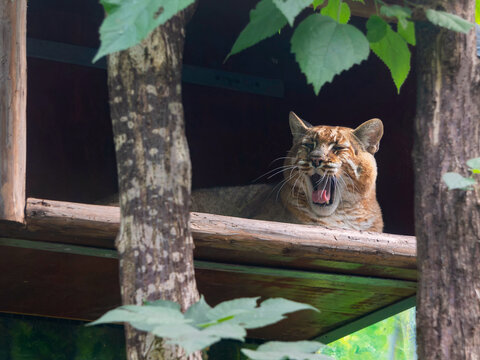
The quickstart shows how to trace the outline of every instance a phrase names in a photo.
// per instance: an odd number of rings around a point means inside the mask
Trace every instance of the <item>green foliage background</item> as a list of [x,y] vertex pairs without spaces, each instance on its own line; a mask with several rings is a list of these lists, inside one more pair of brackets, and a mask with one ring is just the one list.
[[105,326],[93,328],[85,328],[85,322],[54,319],[6,315],[0,315],[0,360],[120,360],[125,359],[124,330],[122,326]]
[[332,356],[335,360],[376,360],[380,359],[385,360],[416,360],[415,315],[415,309],[411,309],[386,319],[336,341],[330,344],[323,351],[324,354]]

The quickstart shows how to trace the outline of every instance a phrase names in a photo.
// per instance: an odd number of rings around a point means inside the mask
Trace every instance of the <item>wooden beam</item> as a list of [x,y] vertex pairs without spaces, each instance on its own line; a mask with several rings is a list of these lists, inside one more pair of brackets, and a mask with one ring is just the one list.
[[0,127],[0,219],[22,223],[24,219],[25,197],[26,140],[26,0],[18,0],[14,1],[0,1]]
[[[272,79],[240,73],[183,64],[182,81],[186,83],[219,88],[242,92],[275,97],[284,97],[284,85],[282,80],[278,79]],[[103,58],[92,64],[92,60],[99,49],[40,39],[27,38],[27,55],[30,57],[59,62],[101,69],[106,70],[106,60]]]
[[[203,260],[256,265],[296,268],[306,270],[326,271],[340,273],[365,275],[398,279],[416,280],[416,244],[415,237],[378,233],[332,230],[320,227],[255,220],[200,213],[191,213],[190,225],[195,242],[195,258]],[[63,236],[62,242],[68,242],[69,237],[114,239],[119,228],[120,212],[118,207],[82,204],[29,198],[27,202],[26,213],[27,230],[32,233],[55,234]]]

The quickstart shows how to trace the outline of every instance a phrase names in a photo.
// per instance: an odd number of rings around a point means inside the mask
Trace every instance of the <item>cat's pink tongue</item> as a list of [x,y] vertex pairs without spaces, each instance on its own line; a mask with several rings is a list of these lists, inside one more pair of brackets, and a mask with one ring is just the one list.
[[327,191],[326,189],[324,190],[314,190],[312,194],[312,201],[315,203],[319,203],[321,204],[328,203],[330,199],[330,191]]

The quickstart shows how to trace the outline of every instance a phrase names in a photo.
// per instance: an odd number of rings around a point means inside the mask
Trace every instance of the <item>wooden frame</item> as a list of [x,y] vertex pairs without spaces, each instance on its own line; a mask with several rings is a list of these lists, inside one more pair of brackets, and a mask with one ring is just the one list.
[[0,63],[0,177],[0,220],[5,220],[23,223],[24,219],[25,197],[26,140],[26,0],[18,0],[14,1],[1,1],[0,6],[1,21],[0,26],[0,51],[2,55]]

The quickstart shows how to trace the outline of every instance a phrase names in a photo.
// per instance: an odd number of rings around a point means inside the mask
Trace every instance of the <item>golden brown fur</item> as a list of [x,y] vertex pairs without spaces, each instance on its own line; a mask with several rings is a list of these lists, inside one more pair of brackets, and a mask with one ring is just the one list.
[[356,129],[344,127],[320,126],[312,126],[300,119],[292,112],[290,116],[290,126],[293,137],[293,145],[286,158],[283,169],[284,180],[276,187],[263,184],[258,185],[198,190],[194,192],[192,198],[192,210],[234,216],[295,223],[321,225],[330,228],[364,230],[381,232],[384,227],[380,208],[376,199],[375,185],[377,173],[376,163],[373,155],[378,149],[380,140],[383,134],[383,123],[378,119],[369,120]]

